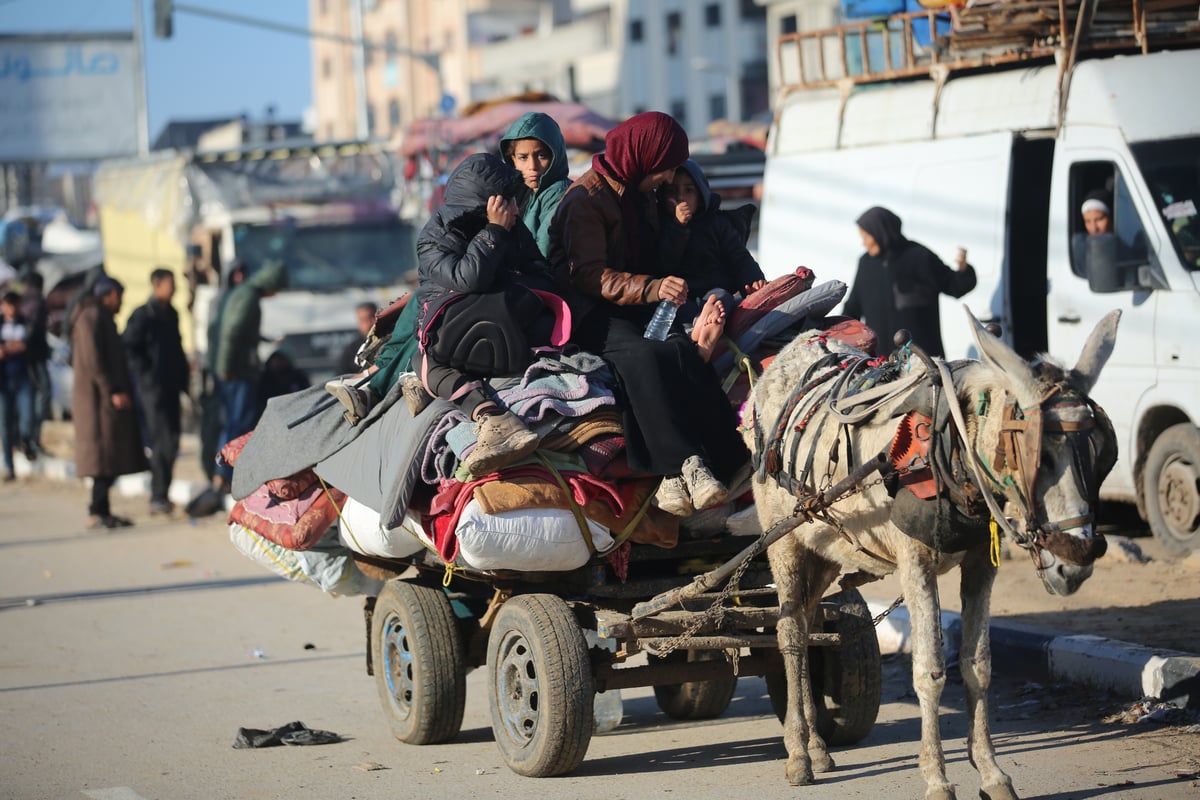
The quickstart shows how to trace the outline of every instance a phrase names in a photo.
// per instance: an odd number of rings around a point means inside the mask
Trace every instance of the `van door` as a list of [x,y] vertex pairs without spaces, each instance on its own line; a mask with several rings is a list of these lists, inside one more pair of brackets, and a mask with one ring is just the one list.
[[[1057,165],[1048,248],[1048,337],[1050,354],[1069,367],[1075,364],[1090,333],[1101,318],[1114,308],[1123,310],[1115,348],[1092,394],[1109,414],[1117,434],[1121,458],[1105,485],[1105,498],[1135,500],[1134,463],[1137,451],[1135,421],[1144,399],[1153,391],[1158,379],[1154,358],[1158,292],[1137,286],[1137,266],[1149,264],[1160,246],[1155,232],[1145,221],[1154,219],[1131,188],[1136,167],[1113,151],[1076,151]],[[1089,229],[1085,222],[1085,202],[1092,218],[1106,206],[1108,221]]]

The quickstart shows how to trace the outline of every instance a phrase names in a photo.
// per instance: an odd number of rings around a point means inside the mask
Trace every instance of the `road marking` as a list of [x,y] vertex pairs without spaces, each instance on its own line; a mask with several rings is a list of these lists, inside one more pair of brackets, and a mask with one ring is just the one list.
[[114,787],[112,788],[82,791],[82,794],[94,800],[147,800],[129,787]]

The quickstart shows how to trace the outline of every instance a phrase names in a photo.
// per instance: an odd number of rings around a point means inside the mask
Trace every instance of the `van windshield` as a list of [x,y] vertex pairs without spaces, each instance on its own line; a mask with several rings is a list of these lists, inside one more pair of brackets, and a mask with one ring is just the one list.
[[1200,152],[1200,137],[1182,138],[1133,144],[1131,148],[1154,199],[1176,251],[1185,267],[1192,270],[1200,270]]
[[400,284],[415,267],[415,232],[412,226],[396,221],[299,226],[292,224],[235,224],[233,230],[236,257],[247,265],[247,275],[252,275],[267,261],[283,260],[286,266],[289,290],[329,291],[352,287],[385,287]]

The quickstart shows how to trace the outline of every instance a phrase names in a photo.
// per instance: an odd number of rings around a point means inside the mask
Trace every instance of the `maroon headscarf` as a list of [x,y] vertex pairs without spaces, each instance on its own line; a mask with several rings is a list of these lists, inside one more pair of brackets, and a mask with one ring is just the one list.
[[689,157],[689,144],[686,132],[671,116],[661,112],[650,111],[635,115],[609,131],[606,137],[606,151],[593,157],[592,168],[597,172],[625,186],[626,190],[621,196],[622,217],[625,234],[626,271],[638,271],[640,258],[640,221],[637,206],[637,187],[646,176],[668,169],[677,168]]

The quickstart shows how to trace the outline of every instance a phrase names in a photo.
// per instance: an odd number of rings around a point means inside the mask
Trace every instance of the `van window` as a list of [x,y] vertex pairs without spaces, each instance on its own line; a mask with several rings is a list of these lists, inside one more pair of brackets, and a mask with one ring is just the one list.
[[1200,137],[1186,137],[1162,141],[1143,142],[1131,146],[1131,150],[1144,176],[1171,240],[1185,268],[1192,270],[1200,269],[1200,147]]
[[1089,265],[1099,258],[1114,259],[1117,267],[1127,278],[1128,289],[1136,286],[1136,268],[1148,262],[1145,228],[1132,201],[1127,182],[1113,162],[1082,162],[1072,165],[1069,194],[1071,227],[1071,263],[1073,272],[1080,277],[1089,278]]

